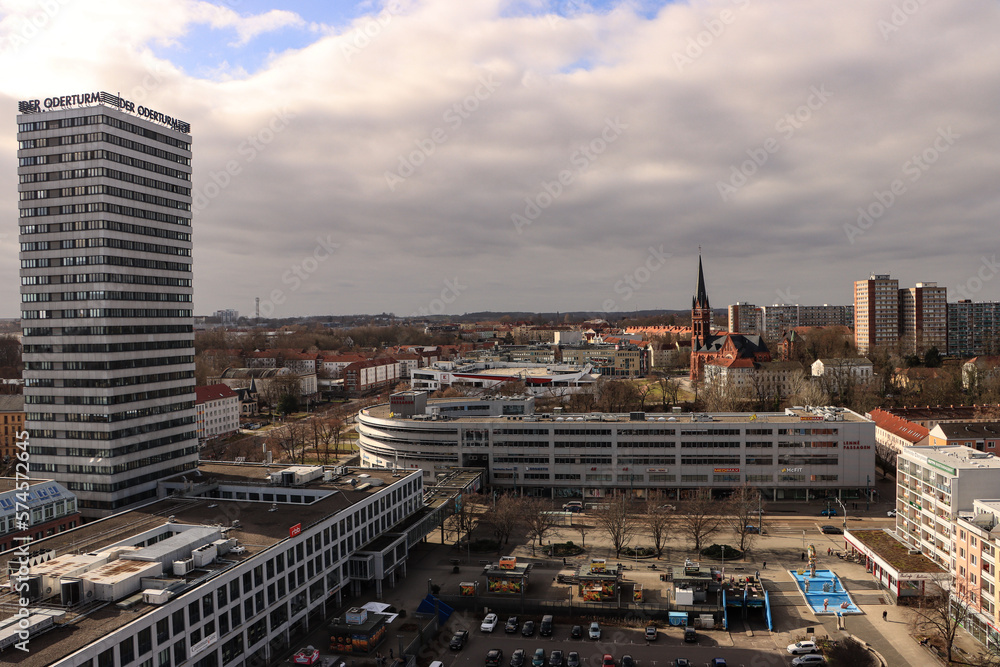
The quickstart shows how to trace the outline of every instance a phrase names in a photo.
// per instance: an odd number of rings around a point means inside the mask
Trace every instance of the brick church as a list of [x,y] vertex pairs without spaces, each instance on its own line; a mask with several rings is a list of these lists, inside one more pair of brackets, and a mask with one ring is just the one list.
[[693,381],[699,381],[703,378],[705,363],[711,363],[717,365],[737,367],[772,361],[772,356],[761,336],[732,333],[711,334],[711,320],[712,314],[705,284],[701,257],[699,254],[698,277],[696,293],[693,298],[691,315],[692,329],[692,347],[689,378]]

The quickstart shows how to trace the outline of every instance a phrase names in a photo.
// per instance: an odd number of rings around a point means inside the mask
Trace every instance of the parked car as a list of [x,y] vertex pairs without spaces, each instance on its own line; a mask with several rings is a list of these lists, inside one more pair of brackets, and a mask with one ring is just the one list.
[[818,652],[818,648],[816,642],[803,640],[787,646],[787,652],[794,655],[797,654],[801,654],[814,653]]
[[461,630],[454,633],[449,645],[451,650],[461,650],[464,646],[468,639],[469,632],[465,630]]
[[522,648],[517,648],[512,652],[509,667],[524,667],[525,663],[525,650]]
[[494,613],[489,613],[484,619],[481,624],[480,628],[482,632],[492,633],[495,629],[498,622],[498,616]]
[[897,511],[894,509],[892,509],[887,511],[887,516],[890,517],[894,517],[897,515]]
[[518,632],[520,626],[518,616],[512,616],[508,618],[504,628],[504,632],[509,634]]
[[566,667],[581,667],[581,661],[579,655],[579,653],[575,651],[572,651],[567,654]]
[[727,667],[727,664],[725,658],[713,658],[709,665],[711,667]]
[[625,654],[622,658],[620,663],[622,667],[636,667],[635,661],[630,654]]
[[837,535],[842,534],[842,530],[839,527],[831,525],[825,525],[821,527],[822,533],[827,534],[833,534]]
[[697,643],[698,639],[695,627],[688,626],[684,628],[684,642],[689,643]]
[[682,658],[677,658],[674,663],[674,667],[691,667],[691,664],[689,660]]
[[546,659],[545,652],[545,648],[539,648],[535,650],[532,660],[532,667],[544,667]]
[[602,662],[602,667],[615,667],[614,657],[610,654],[604,654]]
[[549,662],[548,660],[549,667],[563,667],[563,651],[557,649],[551,651],[549,657]]
[[589,638],[593,640],[600,640],[601,636],[601,629],[599,624],[596,620],[590,624],[589,628],[588,633]]
[[837,510],[834,508],[829,508],[821,511],[821,516],[826,517],[834,517],[838,516]]
[[819,654],[806,654],[793,659],[791,663],[793,667],[812,666],[821,666],[826,664],[825,658]]
[[500,667],[503,659],[503,653],[501,649],[495,649],[488,650],[485,660],[485,667]]
[[657,636],[657,628],[654,626],[647,626],[645,629],[645,639],[648,641],[655,641]]
[[748,523],[745,527],[745,532],[749,534],[760,534],[760,529],[756,526]]
[[521,629],[521,633],[523,637],[533,637],[535,630],[535,626],[534,621],[530,620],[524,622]]
[[583,633],[582,626],[578,625],[574,625],[571,630],[571,638],[578,639],[583,637]]
[[539,626],[539,636],[552,636],[554,627],[554,620],[552,615],[544,615]]

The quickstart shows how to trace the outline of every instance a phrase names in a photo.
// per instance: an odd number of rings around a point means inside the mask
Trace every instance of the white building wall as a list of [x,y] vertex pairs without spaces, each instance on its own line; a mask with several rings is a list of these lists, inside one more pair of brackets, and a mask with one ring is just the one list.
[[[32,431],[30,470],[58,480],[77,495],[82,513],[92,517],[107,515],[155,496],[157,477],[193,468],[197,458],[192,301],[190,136],[108,106],[92,106],[18,115],[22,317],[27,427]],[[76,177],[78,169],[118,170],[156,183],[150,184],[105,176]],[[83,160],[84,151],[99,151],[145,162],[150,168],[133,167],[104,157]],[[95,397],[115,397],[115,404],[97,405]],[[108,195],[111,188],[129,191],[129,198]],[[103,188],[99,194],[77,192]]]

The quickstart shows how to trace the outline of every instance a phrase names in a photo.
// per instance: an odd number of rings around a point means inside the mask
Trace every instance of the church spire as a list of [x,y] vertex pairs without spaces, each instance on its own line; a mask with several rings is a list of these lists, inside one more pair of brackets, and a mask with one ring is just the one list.
[[703,270],[701,254],[699,252],[698,278],[696,294],[693,305],[697,308],[708,309],[710,308],[708,299]]

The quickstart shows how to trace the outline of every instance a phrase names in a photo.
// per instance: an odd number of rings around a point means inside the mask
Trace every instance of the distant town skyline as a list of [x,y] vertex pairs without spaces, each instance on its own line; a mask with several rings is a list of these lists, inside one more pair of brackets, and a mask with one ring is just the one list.
[[1000,267],[994,251],[1000,201],[993,183],[1000,164],[1000,141],[993,118],[1000,62],[990,54],[1000,15],[996,4],[914,4],[911,11],[859,0],[831,4],[736,0],[616,3],[395,0],[384,2],[142,2],[77,0],[0,8],[0,107],[7,114],[0,199],[9,221],[0,234],[0,317],[18,316],[17,103],[105,90],[190,124],[194,150],[194,312],[203,316],[227,307],[252,316],[256,296],[266,317],[392,312],[400,316],[488,311],[603,311],[611,318],[636,310],[688,308],[700,244],[713,304],[852,304],[853,281],[888,273],[903,286],[929,281],[948,288],[948,299],[1000,300]]

